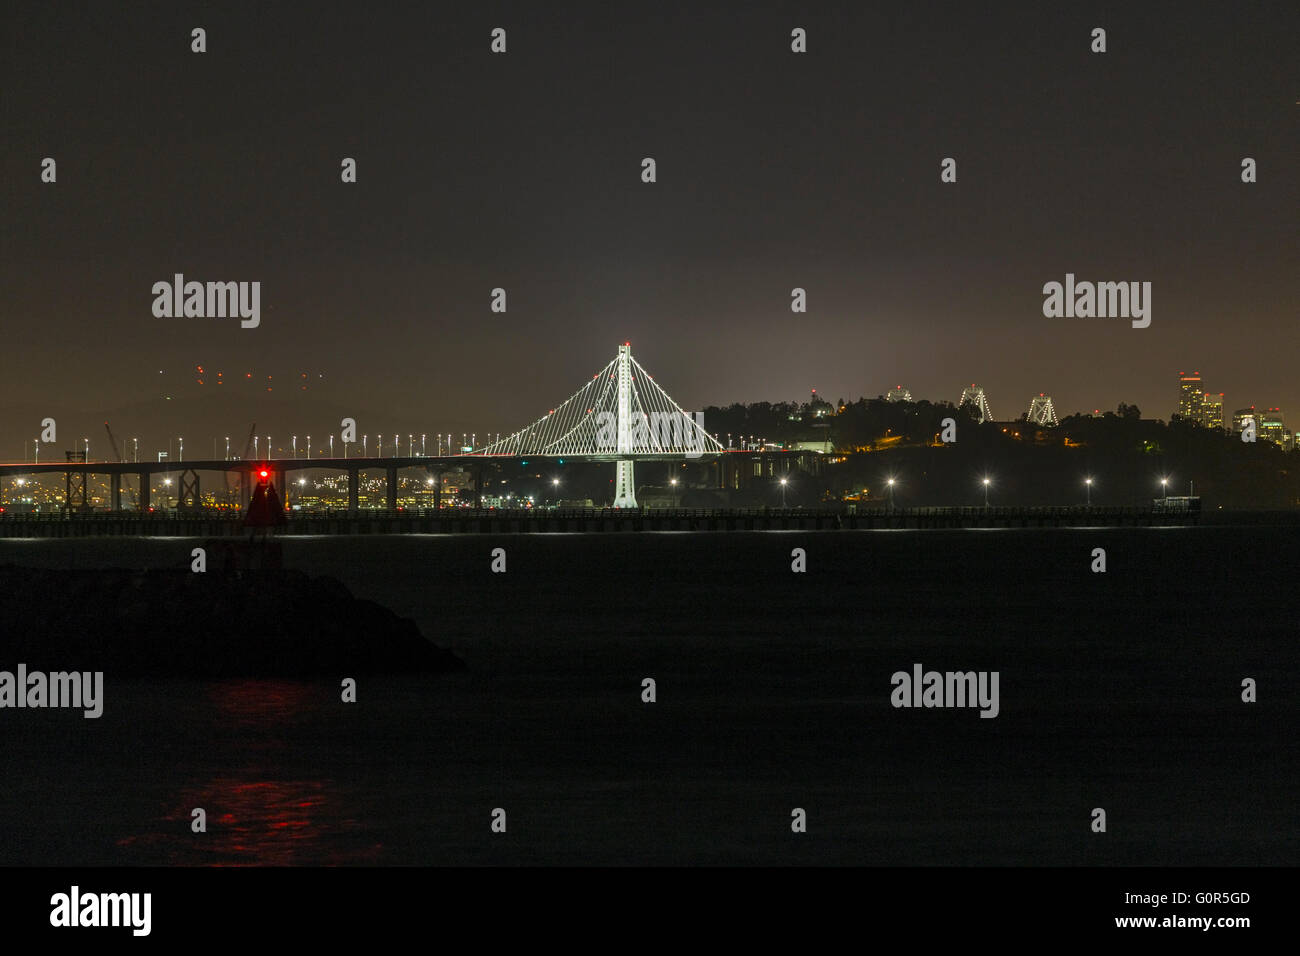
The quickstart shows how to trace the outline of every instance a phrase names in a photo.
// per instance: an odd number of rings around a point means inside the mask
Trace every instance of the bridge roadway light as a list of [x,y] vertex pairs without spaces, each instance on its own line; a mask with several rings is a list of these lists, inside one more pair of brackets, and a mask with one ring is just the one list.
[[991,481],[989,477],[984,477],[982,482],[984,490],[984,507],[988,508],[989,504],[988,499],[988,491]]

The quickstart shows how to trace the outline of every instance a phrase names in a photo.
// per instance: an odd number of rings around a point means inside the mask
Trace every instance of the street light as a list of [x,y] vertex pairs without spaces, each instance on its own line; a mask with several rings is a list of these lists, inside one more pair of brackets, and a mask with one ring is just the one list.
[[230,440],[229,436],[225,436],[225,460],[229,460],[230,456],[230,448],[229,444]]
[[1167,497],[1167,491],[1168,477],[1161,477],[1162,497]]
[[983,478],[984,498],[984,506],[987,510],[989,506],[988,497],[988,491],[991,480],[987,477]]
[[1085,479],[1085,484],[1087,492],[1087,506],[1090,507],[1091,500],[1090,495],[1091,491],[1091,487],[1093,480],[1090,476]]
[[780,483],[782,494],[782,508],[786,509],[786,494],[787,478],[783,477],[780,479]]
[[310,460],[311,454],[311,435],[306,435],[307,443],[307,456]]
[[894,491],[895,479],[891,477],[887,479],[887,484],[889,499],[889,507],[892,512],[894,505]]
[[293,434],[292,439],[292,453],[294,458],[297,459],[297,436]]

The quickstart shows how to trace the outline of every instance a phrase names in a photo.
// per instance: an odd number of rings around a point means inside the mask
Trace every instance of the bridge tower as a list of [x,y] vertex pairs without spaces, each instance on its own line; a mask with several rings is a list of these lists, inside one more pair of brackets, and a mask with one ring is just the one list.
[[976,384],[964,389],[958,404],[959,408],[968,404],[974,407],[977,419],[981,424],[992,420],[992,415],[987,400],[984,389]]
[[1055,426],[1059,424],[1055,413],[1052,398],[1044,393],[1040,393],[1032,399],[1027,415],[1027,420],[1032,423],[1045,426]]
[[[632,382],[630,352],[630,342],[619,346],[616,362],[617,413],[616,452],[620,455],[630,455],[632,451],[631,424],[631,404]],[[630,457],[622,457],[616,463],[614,508],[636,508],[634,462]]]

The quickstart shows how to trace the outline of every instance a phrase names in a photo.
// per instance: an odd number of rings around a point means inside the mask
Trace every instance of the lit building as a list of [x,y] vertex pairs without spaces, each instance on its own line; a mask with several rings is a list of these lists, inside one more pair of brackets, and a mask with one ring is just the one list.
[[1286,430],[1281,409],[1274,407],[1261,412],[1258,426],[1257,440],[1273,442],[1286,450],[1290,450],[1291,444],[1290,437]]
[[1224,393],[1210,393],[1202,389],[1202,380],[1199,372],[1194,372],[1189,375],[1180,372],[1178,409],[1176,414],[1184,420],[1198,424],[1204,427],[1223,432],[1225,424],[1223,409]]
[[1258,439],[1259,421],[1259,417],[1255,405],[1250,407],[1236,410],[1233,414],[1232,434],[1239,435],[1243,432],[1247,421],[1254,421]]
[[1224,428],[1223,406],[1224,398],[1224,393],[1215,394],[1207,392],[1202,395],[1201,423],[1206,427],[1222,432]]
[[901,385],[897,385],[887,392],[884,397],[886,401],[893,402],[909,402],[913,401],[910,391]]
[[1180,372],[1178,407],[1176,414],[1183,419],[1200,423],[1202,419],[1203,402],[1205,393],[1202,389],[1202,384],[1199,372],[1194,372],[1189,375]]

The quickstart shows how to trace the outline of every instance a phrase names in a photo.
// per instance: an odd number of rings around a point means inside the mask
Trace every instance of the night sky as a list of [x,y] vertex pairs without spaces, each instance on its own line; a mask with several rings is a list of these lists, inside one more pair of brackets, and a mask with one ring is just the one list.
[[[873,397],[902,382],[919,398],[956,401],[966,383],[985,385],[995,418],[1017,417],[1040,390],[1053,395],[1059,414],[1135,401],[1147,417],[1169,418],[1180,371],[1198,369],[1228,409],[1275,404],[1300,428],[1298,250],[1296,4],[1231,3],[1205,13],[1186,3],[940,8],[922,4],[566,4],[416,4],[403,13],[266,4],[8,5],[3,16],[3,217],[0,459],[15,460],[45,413],[99,440],[105,416],[124,434],[159,436],[188,422],[196,449],[259,418],[266,429],[327,429],[338,410],[358,410],[361,431],[514,430],[553,408],[611,359],[622,341],[684,408],[742,401]],[[262,282],[262,326],[245,331],[235,319],[154,318],[151,285],[179,271],[189,279]],[[1135,330],[1126,319],[1045,319],[1042,286],[1070,272],[1082,280],[1152,282],[1152,326]],[[248,382],[212,395],[215,369]],[[808,314],[791,314],[790,290],[807,289]],[[807,29],[809,53],[790,52],[792,28]],[[357,159],[358,183],[340,182],[342,157]],[[656,158],[659,182],[641,183],[641,158]],[[492,55],[489,32],[507,29],[508,53]],[[940,183],[942,158],[957,159],[958,183]],[[489,311],[491,289],[507,289],[508,313]],[[1106,28],[1108,53],[1089,52],[1094,26]],[[39,181],[43,157],[57,159],[57,184]],[[1241,183],[1241,159],[1258,161],[1258,183]],[[207,29],[207,53],[191,53],[190,30]],[[250,384],[272,374],[275,393]]]

